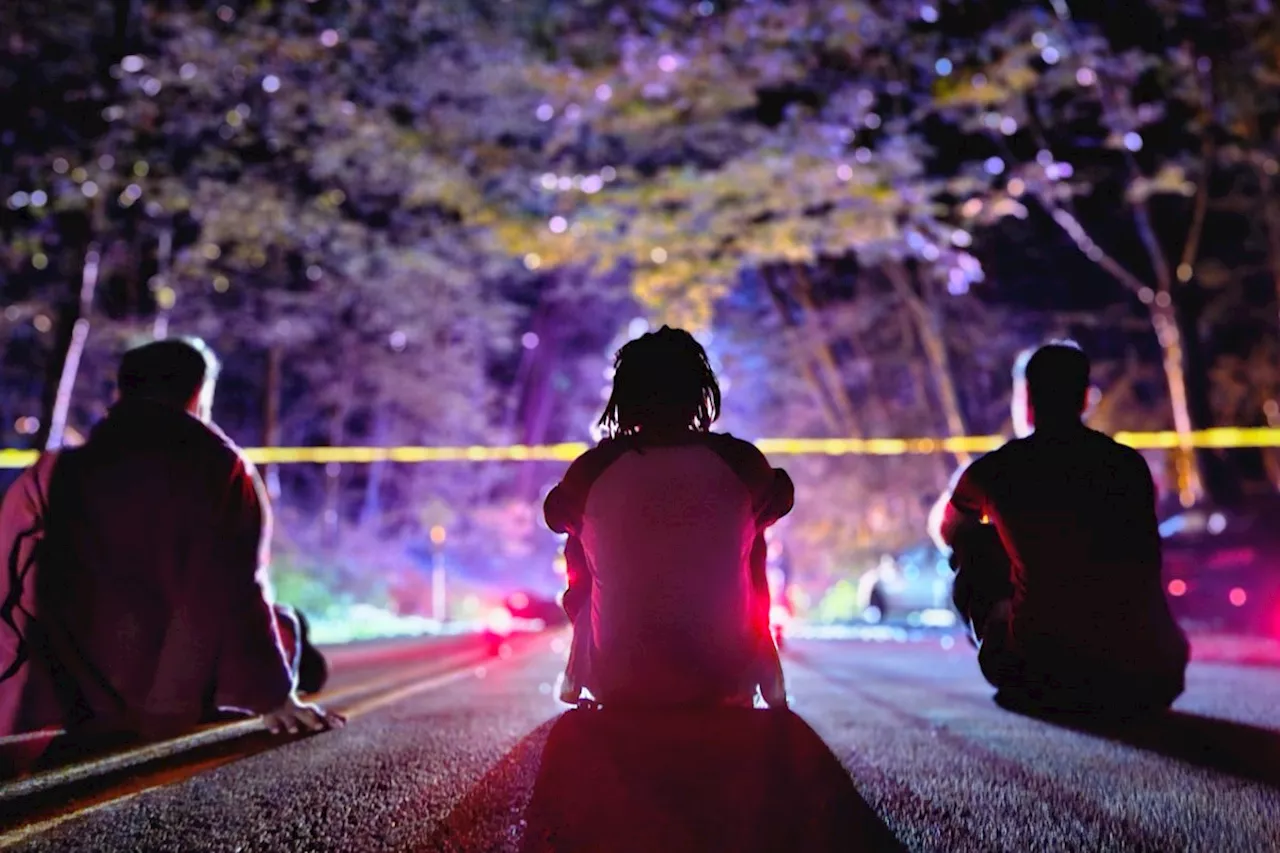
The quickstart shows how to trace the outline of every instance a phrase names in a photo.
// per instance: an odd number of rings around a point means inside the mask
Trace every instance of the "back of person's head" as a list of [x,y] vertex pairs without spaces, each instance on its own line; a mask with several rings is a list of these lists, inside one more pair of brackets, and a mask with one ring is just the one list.
[[1088,356],[1076,342],[1068,340],[1057,340],[1024,352],[1019,358],[1014,370],[1015,380],[1025,383],[1027,401],[1038,426],[1079,420],[1086,407],[1089,395],[1091,366]]
[[117,385],[121,401],[146,400],[182,409],[192,408],[196,401],[211,389],[217,377],[219,366],[217,358],[204,342],[196,338],[172,338],[150,342],[136,347],[126,352],[121,361],[117,376]]
[[685,429],[706,432],[719,415],[721,402],[720,387],[705,350],[687,331],[663,326],[660,330],[646,334],[625,344],[616,355],[613,390],[599,423],[612,436],[637,434],[643,431],[669,431]]

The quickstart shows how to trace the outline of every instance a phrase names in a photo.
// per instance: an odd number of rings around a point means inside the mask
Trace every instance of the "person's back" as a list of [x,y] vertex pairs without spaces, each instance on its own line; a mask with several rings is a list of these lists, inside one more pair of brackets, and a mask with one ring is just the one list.
[[[201,342],[176,339],[150,343],[127,352],[118,375],[119,399],[82,447],[47,455],[26,473],[0,506],[0,548],[23,567],[7,576],[4,616],[18,645],[15,660],[0,682],[0,724],[7,728],[41,726],[154,734],[180,731],[227,712],[260,713],[272,731],[326,728],[342,719],[296,699],[294,671],[281,642],[265,576],[271,517],[260,479],[230,440],[209,422],[218,362]],[[10,620],[14,601],[21,602],[21,626]]]
[[1012,632],[1016,642],[1028,655],[1061,654],[1081,662],[1101,662],[1140,674],[1182,669],[1182,638],[1162,592],[1160,551],[1150,474],[1141,455],[1100,433],[1079,425],[1059,431],[1038,431],[1031,436],[1013,441],[974,464],[973,475],[987,496],[991,523],[995,523],[1012,565]]
[[[63,453],[54,474],[50,503],[54,508],[49,533],[59,569],[42,572],[43,601],[56,604],[59,625],[92,678],[78,678],[93,716],[101,718],[116,714],[193,722],[214,704],[266,711],[284,701],[292,687],[282,656],[271,648],[240,656],[225,644],[238,642],[239,622],[271,619],[251,575],[234,584],[232,566],[256,563],[261,532],[252,515],[260,513],[251,478],[233,445],[219,432],[185,412],[146,401],[118,404],[82,448]],[[245,606],[253,611],[236,618]]]
[[666,328],[630,343],[618,354],[614,393],[602,419],[612,436],[576,460],[546,501],[546,518],[552,530],[570,535],[566,548],[569,582],[564,604],[575,624],[575,642],[562,699],[575,701],[582,686],[607,703],[675,705],[749,699],[759,685],[769,705],[786,704],[781,669],[768,630],[768,588],[765,573],[764,529],[791,510],[794,490],[786,473],[772,468],[753,444],[708,430],[719,410],[719,388],[702,349],[686,332]]
[[[1143,456],[1081,423],[1090,392],[1088,357],[1070,342],[1049,344],[1020,359],[1014,371],[1013,420],[1021,436],[963,469],[932,522],[940,548],[955,548],[956,589],[980,645],[979,660],[984,674],[1003,694],[1024,696],[1034,704],[1099,710],[1167,707],[1182,691],[1188,646],[1164,599],[1154,483]],[[993,553],[984,522],[993,525],[1005,553]]]
[[592,619],[601,689],[613,695],[655,693],[674,700],[695,701],[698,697],[742,694],[756,688],[746,675],[759,649],[759,636],[752,623],[755,607],[749,557],[757,532],[753,497],[744,478],[716,448],[742,443],[728,436],[710,435],[683,443],[626,450],[599,476],[587,497],[581,535],[593,580]]

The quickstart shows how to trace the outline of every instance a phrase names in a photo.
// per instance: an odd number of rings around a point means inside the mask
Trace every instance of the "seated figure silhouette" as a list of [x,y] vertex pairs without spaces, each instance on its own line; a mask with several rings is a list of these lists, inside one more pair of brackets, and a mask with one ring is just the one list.
[[963,469],[934,511],[931,534],[957,567],[955,600],[978,640],[980,670],[998,691],[996,701],[1030,711],[1132,714],[1166,709],[1183,692],[1188,643],[1172,616],[1163,589],[1154,482],[1142,455],[1085,426],[1081,420],[1090,396],[1090,360],[1074,342],[1054,342],[1022,355],[1014,370],[1013,413],[1018,437]]
[[770,632],[764,530],[792,509],[793,486],[786,472],[773,468],[751,443],[709,430],[720,411],[720,388],[703,347],[686,331],[666,327],[627,343],[616,356],[614,388],[601,421],[610,436],[576,460],[545,502],[548,527],[570,537],[565,547],[569,586],[562,601],[574,627],[574,641],[560,696],[568,704],[579,701],[583,688],[604,705],[750,704],[758,688],[770,707],[786,705],[786,696],[778,654]]
[[341,723],[341,717],[301,700],[299,694],[324,682],[323,660],[309,642],[305,620],[296,612],[272,603],[266,576],[271,510],[259,475],[237,447],[210,419],[219,363],[212,351],[197,339],[166,339],[135,347],[124,355],[117,374],[118,399],[82,447],[44,454],[0,500],[0,552],[6,564],[0,589],[0,735],[56,726],[79,738],[102,735],[165,737],[227,715],[261,714],[267,727],[276,732],[319,731]]

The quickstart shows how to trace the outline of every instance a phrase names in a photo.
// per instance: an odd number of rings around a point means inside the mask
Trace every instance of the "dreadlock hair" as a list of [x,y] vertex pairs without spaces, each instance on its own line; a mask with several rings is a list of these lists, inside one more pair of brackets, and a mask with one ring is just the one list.
[[659,331],[646,334],[624,345],[615,356],[613,389],[599,423],[611,437],[637,435],[647,426],[682,427],[706,433],[720,414],[721,390],[705,350],[688,331],[663,326]]

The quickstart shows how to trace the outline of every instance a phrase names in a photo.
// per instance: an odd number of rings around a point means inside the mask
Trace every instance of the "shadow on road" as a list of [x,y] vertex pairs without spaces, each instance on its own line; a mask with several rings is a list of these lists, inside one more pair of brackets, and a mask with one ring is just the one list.
[[1122,723],[1090,720],[1070,715],[1025,714],[1036,719],[1062,727],[1108,739],[1239,778],[1280,788],[1280,731],[1173,710],[1165,715],[1141,722]]
[[567,853],[571,851],[815,851],[897,851],[905,849],[858,794],[848,774],[818,735],[795,714],[742,709],[654,714],[619,711],[569,711],[554,723],[547,738],[527,813],[522,853]]

